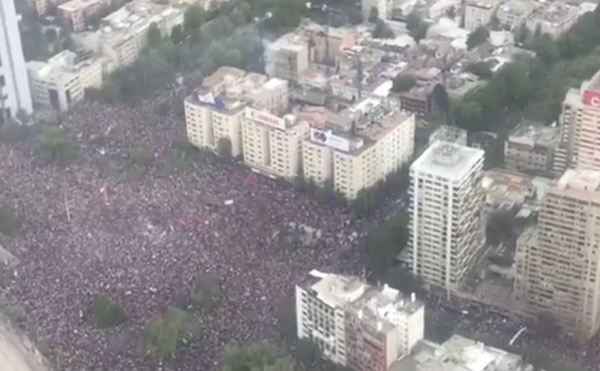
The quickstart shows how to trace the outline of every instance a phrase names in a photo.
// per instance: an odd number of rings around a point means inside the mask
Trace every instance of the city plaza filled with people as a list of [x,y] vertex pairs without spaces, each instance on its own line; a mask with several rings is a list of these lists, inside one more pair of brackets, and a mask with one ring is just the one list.
[[[182,119],[168,114],[158,114],[156,108],[165,97],[156,97],[134,106],[87,103],[61,118],[60,123],[78,146],[77,158],[69,166],[43,165],[33,145],[0,143],[0,200],[14,211],[19,222],[18,230],[4,238],[1,244],[19,259],[8,297],[22,307],[36,339],[50,339],[60,356],[61,370],[140,370],[212,370],[228,345],[250,341],[277,339],[276,326],[280,305],[292,296],[294,285],[304,278],[308,270],[320,267],[337,272],[359,274],[363,267],[356,244],[365,225],[342,207],[323,204],[265,177],[258,176],[238,165],[204,161],[177,164],[172,160],[180,159],[185,128]],[[178,350],[177,357],[161,361],[144,353],[140,346],[145,324],[154,316],[177,304],[177,298],[186,293],[195,277],[207,273],[220,279],[225,293],[215,309],[194,311],[191,327],[193,334]],[[482,310],[477,314],[463,303],[431,299],[427,301],[430,322],[453,322],[458,332],[486,335],[485,341],[500,347],[507,347],[512,337],[523,326]],[[600,362],[596,352],[561,339],[541,339],[526,330],[512,346],[529,349],[537,344],[554,351],[553,355],[576,359],[596,370]],[[129,320],[117,329],[97,330],[89,317],[92,298],[101,293],[108,295],[123,306]],[[276,236],[292,224],[317,229],[320,236],[309,245],[287,246]],[[134,149],[141,146],[149,150],[147,163],[133,164]]]
[[[11,294],[24,309],[35,328],[36,338],[50,338],[61,355],[61,370],[179,370],[211,370],[228,343],[274,339],[277,313],[283,300],[292,296],[294,287],[313,267],[326,267],[347,272],[357,266],[357,254],[340,253],[340,246],[351,244],[355,237],[356,222],[346,209],[321,204],[270,179],[258,176],[236,165],[196,163],[175,174],[164,171],[177,150],[175,143],[183,138],[184,124],[172,116],[155,114],[156,100],[135,107],[88,104],[61,118],[61,124],[78,145],[77,159],[66,168],[53,165],[41,165],[33,150],[24,145],[0,144],[0,199],[13,210],[19,221],[19,229],[3,240],[3,245],[20,260]],[[220,278],[224,293],[215,310],[198,310],[193,316],[194,336],[181,346],[174,360],[161,362],[140,352],[140,341],[147,320],[173,305],[198,274],[208,274]],[[122,305],[129,319],[125,325],[107,331],[95,329],[89,314],[94,295],[105,293]],[[320,237],[309,246],[284,246],[275,235],[292,224],[317,229]],[[143,172],[130,171],[132,149],[142,144],[152,151]],[[114,163],[113,171],[107,171],[101,164]]]

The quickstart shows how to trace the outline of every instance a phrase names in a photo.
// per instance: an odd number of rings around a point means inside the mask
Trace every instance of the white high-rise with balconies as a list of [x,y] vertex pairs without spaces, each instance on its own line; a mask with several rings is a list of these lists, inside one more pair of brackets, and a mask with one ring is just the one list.
[[23,109],[29,114],[32,110],[32,99],[30,93],[27,72],[23,54],[18,24],[19,18],[15,9],[14,0],[0,0],[0,109],[4,109],[5,115],[0,115],[0,121],[5,117],[10,117],[15,115],[19,109]]
[[482,169],[485,151],[452,143],[439,141],[432,144],[413,164],[410,169],[411,183],[410,235],[408,244],[401,257],[413,273],[421,277],[426,283],[449,292],[459,289],[471,271],[483,247],[485,236],[482,220],[484,197],[481,189]]

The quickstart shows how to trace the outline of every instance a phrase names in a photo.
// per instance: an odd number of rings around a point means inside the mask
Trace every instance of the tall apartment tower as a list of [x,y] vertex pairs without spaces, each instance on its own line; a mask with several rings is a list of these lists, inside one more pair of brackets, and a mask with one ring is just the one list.
[[310,274],[310,278],[296,288],[296,308],[298,337],[313,342],[322,351],[323,355],[335,363],[362,371],[387,371],[392,363],[398,359],[411,353],[416,344],[424,338],[424,304],[416,299],[414,294],[406,298],[396,290],[385,286],[381,289],[370,286],[356,277],[327,274],[313,270]]
[[563,102],[559,122],[561,130],[561,143],[555,154],[553,172],[561,173],[568,168],[578,168],[592,170],[600,170],[600,70],[592,79],[583,83],[579,89],[569,89]]
[[600,325],[600,171],[580,170],[571,170],[566,172],[548,191],[543,201],[539,215],[537,228],[529,231],[518,239],[516,259],[518,276],[516,291],[518,297],[532,314],[548,314],[567,331],[576,335],[583,340],[589,339],[597,332]]
[[0,0],[0,114],[0,123],[5,118],[9,118],[15,115],[19,109],[23,109],[29,114],[32,110],[32,101],[30,93],[27,72],[21,44],[21,39],[18,24],[18,16],[15,9],[14,0]]
[[468,276],[481,253],[485,238],[482,216],[484,205],[484,196],[481,189],[482,169],[484,158],[484,150],[471,148],[453,143],[439,141],[433,143],[413,164],[410,169],[411,183],[410,190],[411,198],[409,242],[401,257],[404,262],[412,271],[435,289],[443,289],[448,293],[460,288]]

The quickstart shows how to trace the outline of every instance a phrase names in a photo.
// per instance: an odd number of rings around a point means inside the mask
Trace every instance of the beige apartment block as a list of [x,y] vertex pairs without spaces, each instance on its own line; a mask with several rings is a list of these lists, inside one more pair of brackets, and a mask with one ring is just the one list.
[[223,67],[204,80],[203,85],[185,100],[186,127],[189,141],[195,146],[217,151],[220,139],[227,139],[231,144],[232,155],[237,157],[243,154],[245,162],[254,170],[273,176],[291,177],[298,173],[299,162],[293,160],[294,156],[299,157],[298,144],[293,145],[295,136],[298,143],[302,135],[295,119],[288,115],[289,89],[286,81],[278,79],[270,79],[266,76],[228,67]]
[[472,271],[481,254],[485,239],[484,226],[482,217],[485,204],[484,193],[481,186],[483,175],[484,150],[438,141],[431,145],[412,165],[410,171],[411,184],[410,189],[411,201],[410,212],[409,242],[401,257],[405,264],[428,284],[435,288],[440,288],[450,292],[460,289]]
[[73,32],[78,32],[83,31],[86,27],[88,19],[103,8],[111,5],[111,0],[72,0],[57,6],[62,20],[68,24]]
[[68,51],[63,51],[45,62],[31,61],[27,63],[27,68],[33,104],[36,109],[47,109],[63,111],[67,111],[71,105],[84,99],[86,88],[99,88],[103,81],[103,73],[101,61],[89,54],[85,55],[78,54]]
[[293,32],[284,35],[266,46],[265,55],[265,70],[268,76],[296,82],[299,81],[300,75],[308,69],[310,65],[309,60],[309,51],[307,39],[302,35]]
[[505,142],[504,147],[504,158],[507,169],[532,173],[547,174],[552,172],[555,149],[559,146],[560,140],[560,129],[555,126],[547,126],[537,123],[524,122],[513,130]]
[[415,120],[414,116],[397,110],[390,109],[376,99],[369,98],[337,114],[333,114],[319,123],[311,119],[311,127],[308,137],[303,141],[302,152],[304,176],[308,179],[314,179],[319,185],[331,182],[335,189],[349,199],[354,199],[362,189],[370,187],[382,180],[389,174],[399,169],[411,160],[414,150],[414,140]]
[[380,288],[371,286],[357,277],[329,274],[313,270],[308,279],[296,287],[296,316],[298,337],[314,343],[323,353],[326,358],[337,364],[347,366],[355,370],[368,371],[385,371],[398,359],[410,354],[413,349],[424,337],[424,304],[413,295],[406,297],[398,291],[385,285]]
[[588,340],[596,334],[600,325],[600,237],[600,171],[576,170],[570,169],[548,190],[543,201],[539,215],[537,228],[527,232],[518,241],[516,258],[518,278],[516,285],[517,298],[525,304],[532,315],[547,315],[554,319],[568,332],[583,340]]
[[464,27],[468,30],[474,30],[481,26],[485,26],[489,23],[503,0],[470,0],[465,3],[464,18]]

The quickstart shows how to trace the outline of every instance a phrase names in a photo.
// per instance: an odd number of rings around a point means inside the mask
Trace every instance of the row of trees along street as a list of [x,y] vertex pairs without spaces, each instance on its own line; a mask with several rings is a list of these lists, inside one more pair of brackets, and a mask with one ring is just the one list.
[[562,101],[568,88],[578,87],[582,81],[592,76],[600,67],[600,29],[597,25],[600,21],[600,8],[583,15],[571,29],[555,40],[546,35],[528,35],[523,38],[524,46],[534,52],[535,56],[524,54],[519,56],[491,78],[486,85],[466,95],[463,99],[452,102],[452,116],[456,125],[472,131],[487,130],[502,132],[510,131],[509,123],[513,117],[523,117],[548,123],[553,122],[558,116]]

